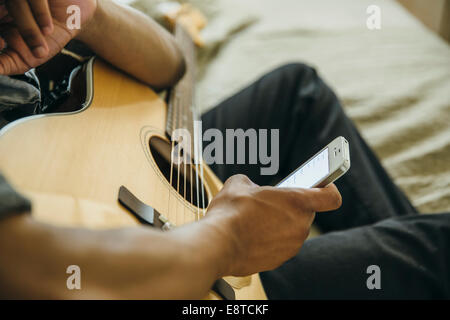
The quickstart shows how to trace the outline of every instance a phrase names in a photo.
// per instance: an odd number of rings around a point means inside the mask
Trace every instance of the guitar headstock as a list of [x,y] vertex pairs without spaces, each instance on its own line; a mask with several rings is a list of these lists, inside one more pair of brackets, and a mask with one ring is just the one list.
[[162,3],[158,8],[165,22],[171,30],[174,30],[177,23],[181,24],[186,30],[192,39],[196,46],[200,47],[204,47],[204,42],[201,36],[201,30],[207,25],[207,20],[205,16],[196,8],[189,4],[181,4],[176,2]]

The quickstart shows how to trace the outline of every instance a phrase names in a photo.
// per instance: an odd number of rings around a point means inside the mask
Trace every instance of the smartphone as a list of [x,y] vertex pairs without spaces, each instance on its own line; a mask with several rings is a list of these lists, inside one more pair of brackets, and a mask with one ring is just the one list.
[[275,186],[277,187],[298,188],[309,188],[324,187],[333,182],[347,172],[350,167],[350,160],[349,143],[344,137],[340,136],[335,139],[306,162]]

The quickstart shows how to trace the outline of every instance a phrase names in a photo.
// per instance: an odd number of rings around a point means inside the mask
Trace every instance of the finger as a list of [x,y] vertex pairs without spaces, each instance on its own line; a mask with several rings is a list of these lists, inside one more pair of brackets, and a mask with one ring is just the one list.
[[41,60],[36,59],[15,27],[8,27],[5,29],[1,29],[1,35],[7,44],[7,48],[0,55],[0,74],[8,75],[21,74],[27,71],[31,68],[38,65]]
[[310,211],[317,212],[329,211],[334,210],[340,207],[342,203],[342,199],[338,190],[334,184],[331,184],[324,188],[313,188],[309,189],[293,188],[277,188],[274,190],[279,190],[278,199],[285,199],[285,201],[291,201],[293,205]]
[[22,74],[26,72],[27,70],[26,65],[21,61],[19,55],[18,57],[17,53],[12,50],[8,49],[7,49],[0,54],[0,75],[11,75]]
[[301,189],[297,189],[302,205],[315,212],[321,212],[335,210],[339,208],[342,204],[342,198],[337,188],[334,184],[331,184],[326,187],[322,188]]
[[47,0],[28,0],[28,3],[32,11],[34,17],[37,23],[41,29],[44,35],[50,35],[53,31],[53,25],[51,13],[49,7]]
[[249,179],[246,175],[241,174],[237,174],[227,179],[224,185],[229,186],[235,186],[239,185],[250,186],[256,186],[256,184]]
[[23,0],[16,0],[14,1],[10,1],[6,3],[9,13],[14,20],[16,26],[23,39],[26,43],[28,47],[36,58],[44,58],[48,53],[48,47],[44,38],[37,24],[36,23],[30,8],[27,1]]

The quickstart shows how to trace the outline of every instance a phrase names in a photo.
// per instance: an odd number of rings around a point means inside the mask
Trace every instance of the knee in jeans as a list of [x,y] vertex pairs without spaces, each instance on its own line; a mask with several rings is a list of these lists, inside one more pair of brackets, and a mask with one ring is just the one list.
[[289,91],[295,91],[298,87],[302,88],[309,87],[311,83],[316,83],[318,79],[318,76],[315,68],[303,63],[289,63],[279,67],[269,74],[271,79],[277,79],[278,82],[283,84],[284,88],[285,88]]
[[275,70],[274,72],[278,72],[283,74],[286,75],[292,76],[293,79],[297,79],[298,77],[302,77],[314,75],[314,76],[317,74],[315,68],[306,64],[298,62],[293,62],[295,63],[288,63],[283,65]]
[[293,93],[298,98],[300,98],[301,102],[298,106],[293,105],[293,107],[299,108],[300,107],[307,109],[314,107],[318,113],[325,112],[329,112],[331,108],[341,108],[337,98],[333,91],[318,75],[315,68],[303,63],[288,63],[273,71],[277,73],[286,87],[291,88],[289,91]]

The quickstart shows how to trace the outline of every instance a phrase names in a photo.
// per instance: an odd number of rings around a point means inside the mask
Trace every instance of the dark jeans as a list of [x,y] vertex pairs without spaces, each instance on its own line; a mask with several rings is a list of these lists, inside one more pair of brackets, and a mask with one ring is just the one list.
[[[450,298],[450,213],[419,215],[402,191],[394,184],[375,155],[362,138],[353,123],[345,114],[335,94],[318,76],[314,69],[302,64],[290,64],[273,71],[202,116],[204,129],[217,128],[223,132],[227,129],[280,129],[280,170],[276,176],[260,176],[260,165],[212,165],[212,168],[223,181],[234,174],[241,173],[248,175],[254,182],[263,185],[274,185],[337,136],[344,136],[350,143],[351,169],[336,184],[343,197],[343,206],[334,212],[317,214],[315,223],[325,234],[307,241],[296,256],[277,269],[260,274],[267,296],[272,299],[367,299]],[[372,265],[380,266],[381,288],[369,290],[366,283],[372,272],[367,273],[367,268]]]

